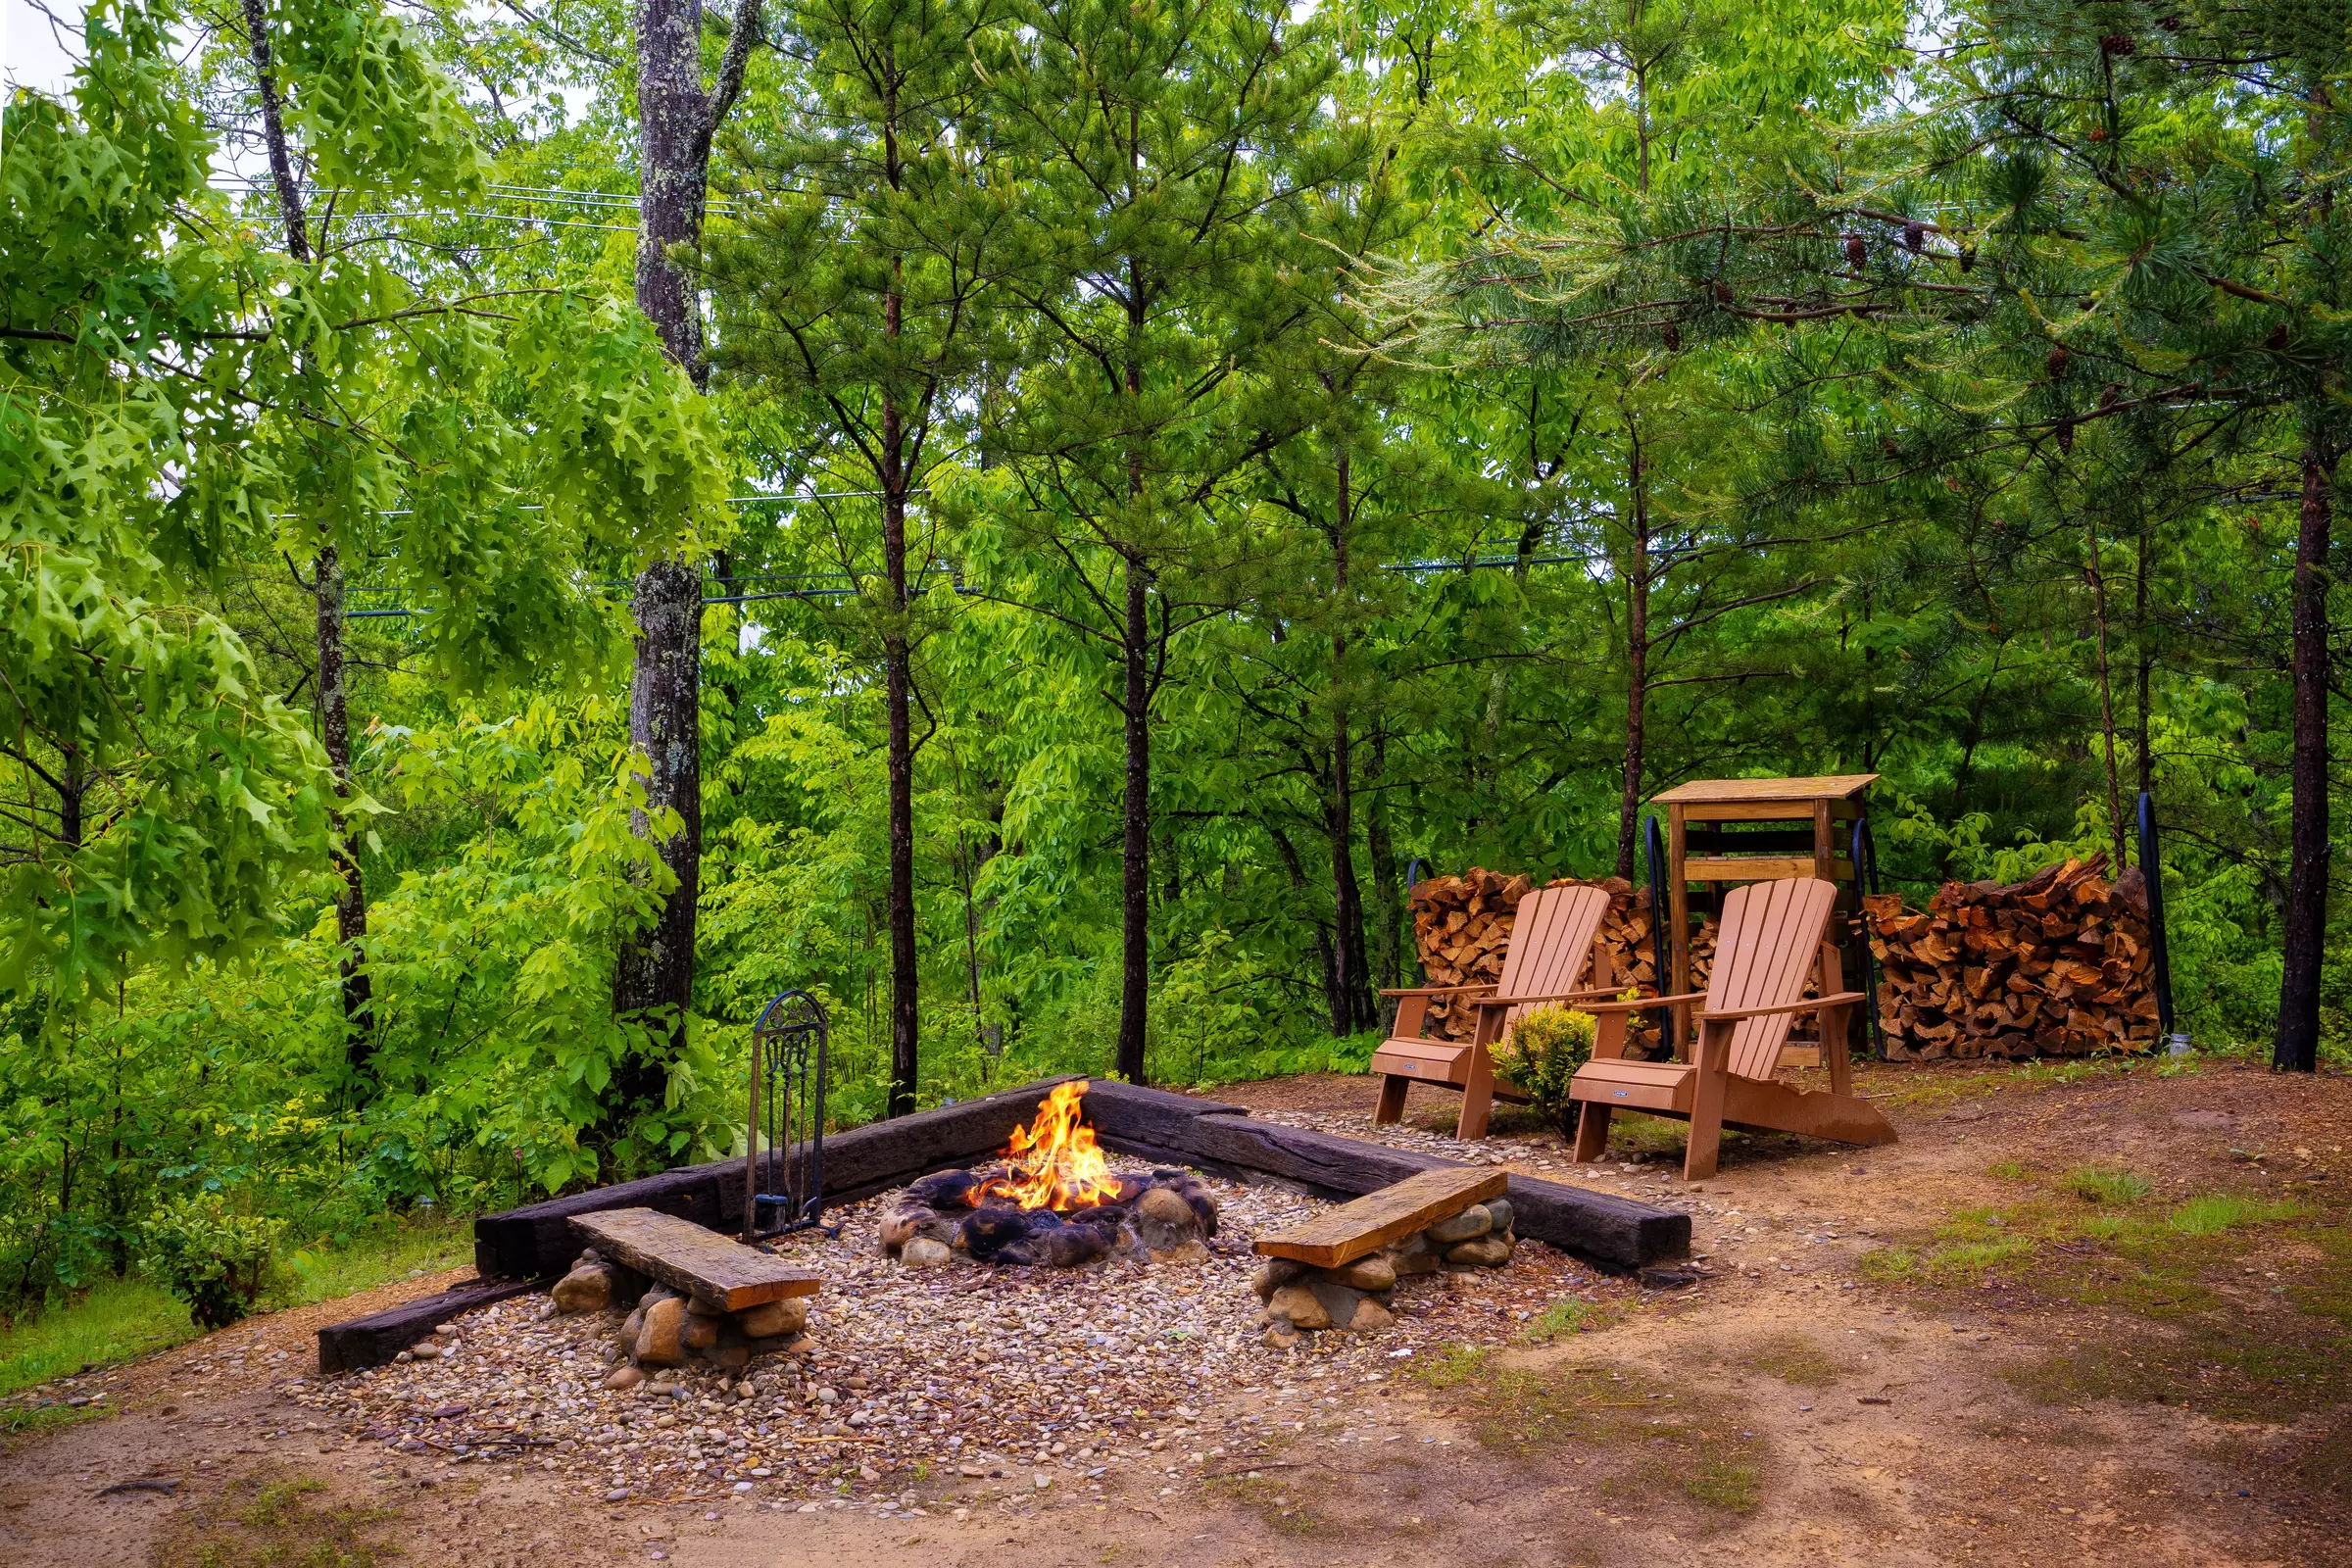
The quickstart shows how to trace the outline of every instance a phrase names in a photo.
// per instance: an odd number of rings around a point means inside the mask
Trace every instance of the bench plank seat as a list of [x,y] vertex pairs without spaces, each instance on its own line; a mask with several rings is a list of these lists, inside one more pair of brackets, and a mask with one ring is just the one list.
[[1507,1187],[1507,1173],[1490,1168],[1427,1170],[1321,1214],[1294,1230],[1260,1238],[1253,1244],[1258,1254],[1296,1260],[1326,1268],[1338,1268],[1486,1200],[1501,1196]]
[[575,1234],[610,1260],[626,1266],[716,1307],[733,1311],[788,1298],[817,1294],[823,1282],[819,1273],[793,1265],[687,1220],[643,1207],[609,1210],[574,1216],[570,1222]]

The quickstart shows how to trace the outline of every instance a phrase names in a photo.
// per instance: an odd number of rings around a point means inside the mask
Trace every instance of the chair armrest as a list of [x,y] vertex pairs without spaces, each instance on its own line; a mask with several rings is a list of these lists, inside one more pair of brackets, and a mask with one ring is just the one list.
[[1494,988],[1494,983],[1456,986],[1397,989],[1383,989],[1377,994],[1382,998],[1404,999],[1416,997],[1432,997],[1492,992]]
[[1608,986],[1578,991],[1530,996],[1514,995],[1507,998],[1496,996],[1480,999],[1475,1004],[1480,1007],[1496,1006],[1517,1006],[1538,1004],[1574,1001],[1589,999],[1612,999],[1620,996],[1627,986]]
[[[1704,993],[1642,998],[1630,1002],[1599,1002],[1579,1008],[1592,1014],[1623,1012],[1645,1011],[1659,1007],[1703,1001]],[[1612,990],[1609,995],[1616,995],[1618,991]]]
[[1845,1005],[1867,1001],[1865,994],[1856,992],[1840,992],[1826,997],[1805,999],[1787,1004],[1742,1009],[1701,1010],[1695,1015],[1698,1022],[1735,1021],[1790,1012],[1814,1010],[1825,1006]]

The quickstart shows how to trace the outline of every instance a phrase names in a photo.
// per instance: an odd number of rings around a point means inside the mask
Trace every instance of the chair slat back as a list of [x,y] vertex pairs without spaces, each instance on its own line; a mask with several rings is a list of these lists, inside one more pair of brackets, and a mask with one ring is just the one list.
[[[1819,953],[1838,891],[1833,883],[1812,877],[1744,884],[1726,896],[1705,1005],[1708,1010],[1733,1010],[1780,1004],[1799,1000]],[[1734,1026],[1728,1067],[1730,1073],[1750,1078],[1771,1078],[1778,1067],[1780,1050],[1789,1032],[1794,1015],[1787,1012],[1743,1019]]]
[[[1518,905],[1495,998],[1503,1002],[1518,996],[1544,996],[1576,989],[1585,973],[1593,941],[1610,901],[1603,888],[1567,886],[1529,891]],[[1528,1008],[1511,1007],[1505,1024],[1515,1023]]]

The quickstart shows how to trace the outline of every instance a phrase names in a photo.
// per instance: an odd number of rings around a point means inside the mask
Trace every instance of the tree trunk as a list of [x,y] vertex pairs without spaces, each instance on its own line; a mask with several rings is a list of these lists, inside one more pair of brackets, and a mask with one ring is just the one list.
[[2108,634],[2108,615],[2101,549],[2094,521],[2086,521],[2089,577],[2092,588],[2101,707],[2101,720],[2111,831],[2112,863],[2120,871],[2128,862],[2120,790]]
[[2307,449],[2303,459],[2301,505],[2292,595],[2292,652],[2293,728],[2291,777],[2290,867],[2283,924],[2283,971],[2273,1065],[2281,1070],[2316,1072],[2329,860],[2328,734],[2329,630],[2327,613],[2328,564],[2331,519],[2331,466],[2317,449]]
[[[673,1052],[682,1047],[694,979],[701,827],[700,685],[701,573],[690,562],[668,559],[648,564],[635,582],[636,656],[631,684],[631,747],[649,760],[648,810],[675,810],[682,826],[658,852],[678,879],[650,927],[625,940],[614,968],[614,1008],[621,1015],[662,1009],[671,1018]],[[637,303],[655,326],[665,353],[701,390],[709,381],[694,283],[670,257],[671,248],[699,244],[704,220],[710,138],[740,89],[749,55],[760,34],[761,0],[740,0],[713,88],[703,88],[700,0],[639,0],[635,13],[640,182],[635,285]],[[633,1098],[656,1099],[666,1080],[666,1063],[640,1062],[624,1065],[622,1102],[604,1118],[609,1131]]]
[[1376,920],[1371,953],[1373,983],[1376,987],[1397,988],[1402,985],[1400,931],[1403,902],[1399,892],[1397,860],[1392,833],[1386,782],[1386,728],[1375,725],[1366,781],[1371,782],[1367,810],[1367,849],[1371,863]]
[[[891,949],[892,1051],[888,1115],[896,1117],[915,1110],[918,1079],[919,1007],[914,891],[912,801],[912,751],[909,709],[910,677],[906,553],[906,477],[903,466],[904,426],[897,401],[886,392],[883,415],[883,507],[885,558],[890,590],[889,622],[885,637],[888,760],[889,871],[888,919]],[[895,295],[886,303],[892,326],[896,326],[899,300]]]
[[1629,487],[1633,527],[1630,568],[1626,575],[1627,608],[1627,721],[1621,783],[1620,818],[1615,874],[1631,881],[1635,876],[1639,811],[1642,796],[1645,708],[1649,644],[1647,632],[1647,600],[1649,589],[1649,534],[1643,466],[1639,434],[1630,435]]
[[[632,814],[632,829],[641,837],[651,836],[650,813],[666,808],[679,813],[678,829],[658,845],[658,854],[677,881],[651,924],[623,947],[615,966],[614,1003],[616,1013],[665,1012],[672,1053],[682,1049],[693,981],[701,827],[699,704],[699,636],[703,606],[700,572],[688,564],[665,560],[648,565],[634,581],[633,612],[638,630],[630,694],[630,745],[650,767],[646,782],[647,809]],[[631,1060],[614,1079],[621,1098],[605,1118],[610,1129],[634,1104],[661,1102],[668,1071],[664,1060]]]
[[[1150,880],[1150,785],[1148,568],[1137,550],[1122,550],[1125,595],[1123,713],[1125,724],[1121,1009],[1114,1069],[1130,1083],[1145,1085],[1148,1021]],[[1131,256],[1127,262],[1127,329],[1123,383],[1130,406],[1140,412],[1144,335],[1148,314],[1142,259]],[[1130,505],[1141,512],[1145,491],[1142,453],[1130,447],[1127,457],[1127,488]],[[1135,177],[1141,126],[1130,112],[1130,181]]]
[[1147,584],[1145,568],[1132,553],[1125,557],[1124,713],[1125,737],[1122,917],[1123,932],[1121,1008],[1115,1062],[1117,1073],[1131,1083],[1145,1084],[1149,966],[1150,829],[1150,758]]
[[[1333,947],[1331,1033],[1340,1038],[1371,1026],[1376,1012],[1369,984],[1362,902],[1352,861],[1353,771],[1349,711],[1346,695],[1348,639],[1344,628],[1332,640],[1332,788],[1327,822],[1334,888],[1335,926]],[[1348,538],[1351,521],[1350,469],[1348,454],[1343,450],[1336,462],[1337,495],[1334,535],[1335,591],[1345,615],[1348,585]]]
[[[2137,789],[2141,794],[2152,793],[2153,783],[2150,726],[2150,709],[2153,660],[2148,639],[2149,554],[2152,547],[2152,530],[2143,519],[2137,550],[2134,589],[2134,628],[2133,641],[2135,664],[2134,713]],[[2150,868],[2147,874],[2154,877],[2158,870]]]
[[[318,663],[316,685],[321,743],[328,757],[337,798],[348,801],[353,792],[344,653],[346,593],[337,546],[323,542],[314,561],[315,633]],[[332,858],[344,885],[336,901],[346,1061],[357,1072],[366,1073],[372,1054],[371,981],[364,959],[367,923],[365,888],[357,857],[357,834],[347,825],[332,844]],[[303,195],[294,174],[274,71],[265,0],[244,0],[243,10],[262,115],[265,144],[287,251],[298,264],[312,261]]]
[[[337,547],[329,543],[319,549],[314,564],[317,613],[317,689],[322,745],[331,763],[337,796],[349,800],[353,787],[344,654],[346,588]],[[335,842],[332,857],[344,884],[336,904],[347,1064],[362,1074],[369,1069],[373,1049],[371,982],[366,963],[367,906],[356,833],[347,829]]]

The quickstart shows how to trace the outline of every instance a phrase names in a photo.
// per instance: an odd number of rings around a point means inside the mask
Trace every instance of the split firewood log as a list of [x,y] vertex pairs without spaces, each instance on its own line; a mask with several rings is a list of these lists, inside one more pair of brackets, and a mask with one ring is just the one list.
[[1864,900],[1873,956],[1880,967],[1876,1002],[1891,1058],[2013,1058],[2152,1049],[2158,1034],[2149,906],[2144,872],[2130,866],[2110,882],[2104,854],[2048,867],[2020,884],[1946,882],[1922,911],[1905,908],[1897,895],[1873,895]]

